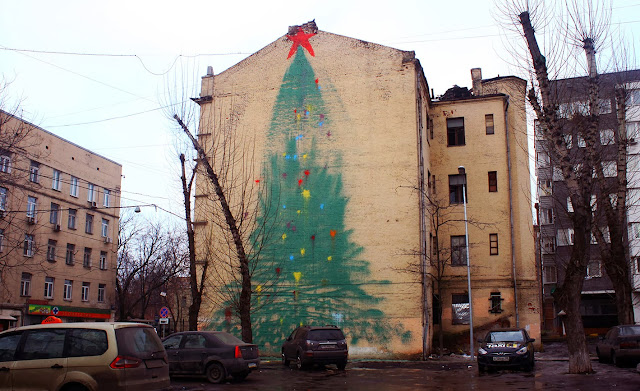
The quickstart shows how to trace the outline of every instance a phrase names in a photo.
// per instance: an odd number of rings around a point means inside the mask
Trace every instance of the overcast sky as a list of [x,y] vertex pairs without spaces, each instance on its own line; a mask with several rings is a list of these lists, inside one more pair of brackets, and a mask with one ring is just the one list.
[[[474,0],[452,1],[400,0],[380,2],[345,0],[330,0],[301,2],[273,0],[177,1],[60,1],[0,0],[0,73],[11,84],[4,98],[14,102],[20,98],[23,118],[57,135],[122,164],[122,206],[153,203],[180,215],[179,167],[174,148],[175,131],[161,107],[167,103],[166,90],[167,82],[181,66],[193,72],[194,97],[199,90],[199,78],[210,64],[217,74],[286,34],[288,26],[301,24],[314,19],[321,30],[405,50],[414,50],[423,67],[430,86],[438,96],[454,84],[470,87],[470,68],[481,67],[484,78],[522,73],[513,67],[504,46],[519,36],[506,34],[493,19],[493,1]],[[618,0],[613,2],[612,23],[626,31],[628,37],[640,38],[640,1]],[[165,218],[170,216],[161,210],[146,207],[148,217]]]

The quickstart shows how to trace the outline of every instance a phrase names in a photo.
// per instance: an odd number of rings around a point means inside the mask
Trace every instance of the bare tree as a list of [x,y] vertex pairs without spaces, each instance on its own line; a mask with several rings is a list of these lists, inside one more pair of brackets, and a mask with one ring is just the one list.
[[[566,3],[565,9],[543,8],[547,4],[524,0],[506,1],[500,12],[506,17],[505,27],[510,25],[522,36],[527,55],[519,58],[523,67],[530,71],[531,86],[526,97],[537,118],[536,134],[551,166],[558,170],[553,174],[562,179],[567,192],[562,194],[570,200],[563,216],[571,223],[572,235],[565,241],[571,245],[569,258],[561,260],[561,278],[553,295],[562,314],[567,333],[570,373],[588,373],[592,372],[580,310],[581,294],[591,255],[591,245],[595,238],[606,270],[616,289],[620,319],[626,321],[631,313],[630,299],[631,293],[625,242],[626,235],[627,145],[624,116],[625,108],[623,91],[615,91],[617,115],[606,117],[601,104],[619,82],[597,72],[596,53],[605,48],[610,27],[610,8],[606,2],[578,0]],[[601,131],[607,121],[612,121],[611,126],[615,131],[616,152],[603,146]],[[547,44],[548,53],[543,55],[538,39],[540,35]],[[555,24],[554,11],[561,12],[559,23]],[[574,137],[583,148],[571,148]],[[578,79],[574,77],[581,74],[580,65],[587,75]],[[567,205],[566,198],[557,200],[556,204]]]

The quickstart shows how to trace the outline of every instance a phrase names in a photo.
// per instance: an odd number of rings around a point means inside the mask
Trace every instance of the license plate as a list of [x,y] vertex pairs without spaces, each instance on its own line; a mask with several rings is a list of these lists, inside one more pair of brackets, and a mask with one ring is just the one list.
[[511,359],[508,357],[493,357],[493,361],[497,361],[504,362],[508,361]]
[[248,363],[248,368],[252,369],[257,368],[257,364],[255,363]]
[[161,359],[157,359],[153,360],[145,360],[145,365],[148,369],[159,368],[165,365],[163,360]]
[[337,345],[335,344],[324,344],[319,346],[319,349],[324,350],[330,350],[337,349]]

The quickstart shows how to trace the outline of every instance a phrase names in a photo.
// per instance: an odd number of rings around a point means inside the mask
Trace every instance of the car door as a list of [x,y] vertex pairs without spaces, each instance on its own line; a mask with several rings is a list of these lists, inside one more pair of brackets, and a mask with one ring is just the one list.
[[286,357],[288,358],[292,358],[294,357],[295,349],[291,347],[295,346],[294,345],[294,338],[298,330],[299,329],[294,329],[294,330],[283,344],[283,351]]
[[16,351],[22,335],[21,331],[13,333],[8,333],[0,336],[0,391],[7,391],[11,390],[11,370],[14,364]]
[[18,350],[15,362],[10,371],[13,390],[28,390],[32,391],[43,390],[55,390],[63,383],[67,369],[67,358],[63,356],[66,329],[55,328],[39,329],[25,331],[23,340]]
[[182,373],[199,374],[205,373],[203,363],[207,355],[207,345],[205,337],[200,334],[186,334],[183,338],[182,346],[179,351],[179,355],[180,366]]
[[179,350],[182,339],[182,335],[174,335],[167,338],[163,341],[163,345],[167,353],[168,358],[169,362],[169,369],[172,374],[181,372],[179,356]]

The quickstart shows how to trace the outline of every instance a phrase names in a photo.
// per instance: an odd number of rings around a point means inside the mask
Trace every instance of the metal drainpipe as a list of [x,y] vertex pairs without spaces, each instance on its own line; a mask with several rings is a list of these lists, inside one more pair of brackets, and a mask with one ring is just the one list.
[[418,148],[418,168],[420,203],[419,207],[420,219],[420,235],[421,271],[422,293],[422,321],[424,322],[422,340],[422,358],[426,361],[426,354],[428,350],[429,318],[427,279],[427,264],[426,259],[427,255],[426,234],[425,199],[424,190],[424,154],[423,147],[424,127],[422,126],[426,120],[422,115],[422,102],[419,75],[416,71],[416,102],[418,122],[417,124]]
[[506,96],[504,112],[505,118],[505,131],[507,154],[508,177],[509,195],[510,228],[511,253],[512,255],[512,274],[514,294],[515,313],[516,327],[520,327],[519,320],[519,311],[517,291],[516,257],[515,254],[515,238],[514,229],[513,208],[512,183],[511,161],[510,150],[508,111],[509,103],[509,96]]

